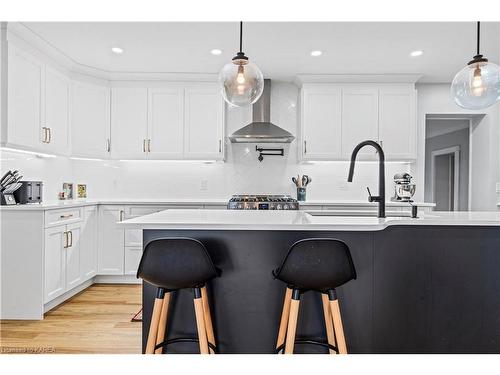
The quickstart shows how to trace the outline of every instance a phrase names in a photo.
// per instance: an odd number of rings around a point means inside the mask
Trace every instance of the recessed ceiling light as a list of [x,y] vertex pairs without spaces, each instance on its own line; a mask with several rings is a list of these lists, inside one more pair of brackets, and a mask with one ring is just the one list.
[[311,56],[316,57],[322,55],[322,51],[319,50],[315,50],[311,52]]
[[421,56],[423,53],[423,51],[421,50],[414,50],[416,51],[412,51],[410,54],[410,56],[415,57]]
[[217,49],[212,49],[211,52],[212,55],[221,55],[222,51],[223,50]]
[[113,53],[117,54],[121,54],[125,51],[122,48],[118,47],[112,47],[111,50]]

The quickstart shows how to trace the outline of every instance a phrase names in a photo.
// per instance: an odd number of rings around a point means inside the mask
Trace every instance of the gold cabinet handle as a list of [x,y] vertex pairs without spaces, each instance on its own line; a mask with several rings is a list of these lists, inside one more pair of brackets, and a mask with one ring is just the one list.
[[106,151],[109,152],[110,152],[110,141],[109,137],[106,141]]
[[147,142],[148,146],[148,152],[151,152],[151,139],[148,139],[148,144]]
[[122,210],[120,210],[119,215],[119,221],[123,221],[124,211]]
[[43,131],[43,138],[42,143],[48,143],[47,140],[48,135],[47,131],[47,127],[42,127]]
[[222,140],[219,140],[219,153],[223,152],[222,151]]
[[65,219],[73,217],[73,214],[63,214],[65,215],[60,215],[60,219]]
[[305,139],[304,141],[304,154],[308,153],[307,152],[307,143]]
[[68,248],[68,241],[69,243],[68,236],[68,232],[66,231],[64,232],[63,233],[65,238],[64,240],[65,244],[64,244],[63,248]]
[[143,139],[143,152],[146,152],[146,139]]
[[47,129],[48,131],[48,139],[47,143],[51,143],[51,137],[52,139],[51,134],[51,128],[48,127]]
[[73,243],[73,238],[72,231],[70,231],[66,233],[69,233],[70,242],[68,246],[68,247],[72,247]]

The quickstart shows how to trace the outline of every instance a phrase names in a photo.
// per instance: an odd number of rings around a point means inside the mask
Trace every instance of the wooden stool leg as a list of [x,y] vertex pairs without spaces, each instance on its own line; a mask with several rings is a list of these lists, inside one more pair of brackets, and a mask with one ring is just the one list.
[[288,287],[286,289],[282,311],[277,341],[276,348],[278,348],[284,344],[285,342],[286,333],[287,329],[290,310],[290,306],[292,295],[292,289]]
[[[171,293],[167,292],[164,297],[162,305],[160,318],[158,326],[158,330],[156,340],[156,345],[157,345],[163,342],[165,337],[167,321],[168,317],[168,311]],[[163,348],[159,348],[155,350],[155,354],[160,354],[163,352]]]
[[[336,346],[335,336],[333,323],[332,316],[329,303],[328,295],[321,293],[323,307],[325,326],[326,327],[327,341],[329,345]],[[332,354],[336,354],[336,353],[333,349],[329,349],[329,353]]]
[[287,329],[285,349],[285,354],[293,354],[295,339],[296,329],[299,311],[300,297],[300,293],[299,289],[293,289],[292,296],[290,304],[290,308],[288,325]]
[[200,288],[194,288],[194,304],[196,319],[197,328],[200,351],[201,354],[209,354],[206,328],[204,315],[203,308],[203,304],[201,290]]
[[[204,317],[208,342],[215,347],[216,345],[213,328],[212,322],[211,315],[209,300],[206,288],[206,286],[201,288],[201,292],[203,307]],[[216,354],[212,348],[208,348],[211,354]]]
[[329,290],[329,300],[334,327],[335,335],[339,352],[339,354],[347,354],[347,348],[343,328],[340,310],[339,304],[335,290]]
[[159,322],[163,303],[164,295],[164,289],[158,287],[156,298],[155,298],[153,310],[151,320],[146,348],[146,354],[154,354]]

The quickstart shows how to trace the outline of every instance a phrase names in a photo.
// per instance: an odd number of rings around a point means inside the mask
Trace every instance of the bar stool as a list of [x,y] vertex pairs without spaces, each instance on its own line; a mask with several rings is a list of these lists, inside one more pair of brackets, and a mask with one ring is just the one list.
[[[277,342],[276,351],[280,352],[284,347],[285,354],[292,354],[296,343],[304,343],[320,345],[328,348],[330,353],[348,354],[345,340],[336,288],[356,278],[356,272],[348,246],[340,240],[325,238],[312,238],[299,241],[293,244],[280,267],[273,271],[274,277],[286,283],[287,287],[281,317]],[[301,294],[309,291],[321,292],[327,343],[311,340],[295,340],[296,330]]]
[[[205,247],[200,241],[190,238],[164,238],[149,242],[145,248],[138,268],[137,277],[157,287],[157,291],[153,309],[146,348],[146,354],[161,354],[165,346],[177,342],[198,342],[201,354],[215,353],[216,347],[206,287],[206,283],[213,278],[220,276],[221,272],[213,263]],[[172,292],[182,289],[192,289],[194,293],[194,305],[198,338],[176,338],[164,341],[166,331],[169,303]]]

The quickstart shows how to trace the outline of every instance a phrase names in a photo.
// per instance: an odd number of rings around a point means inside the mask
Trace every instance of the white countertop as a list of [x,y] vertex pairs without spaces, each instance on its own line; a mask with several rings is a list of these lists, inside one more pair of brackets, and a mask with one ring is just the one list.
[[[36,203],[32,204],[5,206],[0,206],[0,210],[46,210],[94,205],[98,204],[121,205],[188,205],[221,206],[227,204],[229,198],[183,198],[161,199],[121,199],[106,198],[102,199],[82,199],[45,201],[40,204]],[[364,200],[309,200],[298,202],[302,206],[313,206],[366,207],[376,207],[378,203]],[[409,203],[386,201],[386,207],[406,207]],[[435,203],[415,202],[412,204],[421,207],[434,207]]]
[[443,212],[419,213],[419,218],[415,219],[408,217],[391,217],[380,219],[376,217],[344,216],[313,216],[307,213],[313,211],[275,211],[217,210],[204,210],[172,209],[123,221],[117,225],[124,228],[145,229],[179,229],[202,230],[312,230],[349,231],[371,231],[382,230],[389,226],[396,225],[430,225],[475,226],[500,226],[500,212]]

